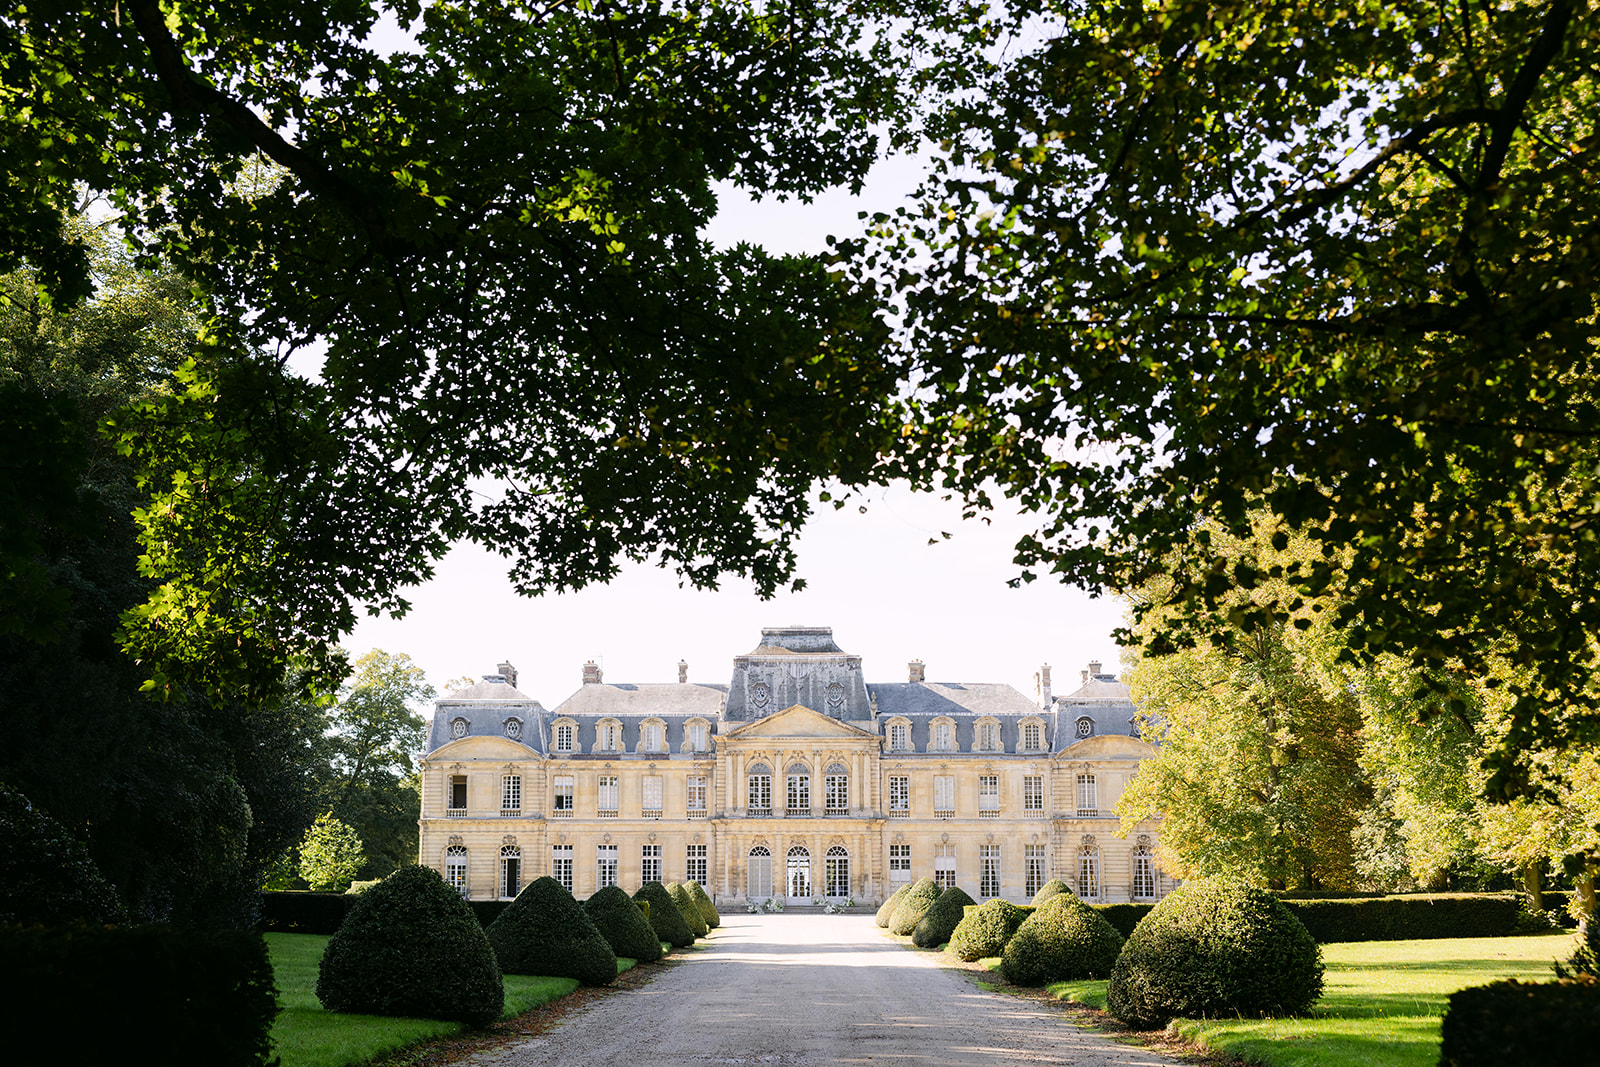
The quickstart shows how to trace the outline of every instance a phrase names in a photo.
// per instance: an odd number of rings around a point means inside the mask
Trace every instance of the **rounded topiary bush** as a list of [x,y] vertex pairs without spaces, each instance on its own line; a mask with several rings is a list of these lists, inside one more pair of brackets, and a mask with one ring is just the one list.
[[888,928],[894,912],[911,888],[911,883],[903,885],[886,899],[877,910],[875,918],[876,923],[879,927]]
[[1000,899],[991,899],[965,916],[952,931],[946,951],[964,961],[971,962],[981,959],[1001,956],[1006,945],[1029,915],[1028,910]]
[[485,933],[464,899],[433,869],[414,865],[401,868],[358,897],[328,944],[321,961],[315,992],[326,1010],[394,1016],[416,1016],[461,1021],[478,1027],[496,1019],[503,1009],[504,990],[497,960]]
[[1038,907],[1052,897],[1065,893],[1074,895],[1070,887],[1063,881],[1059,879],[1051,879],[1044,884],[1034,896],[1031,901],[1031,906]]
[[664,955],[660,938],[639,906],[621,887],[609,886],[600,890],[583,902],[584,911],[610,945],[616,957],[628,957],[643,963],[659,960]]
[[653,881],[644,884],[633,896],[634,901],[649,902],[648,917],[660,940],[678,948],[691,946],[695,940],[695,935],[665,887],[662,883]]
[[1101,914],[1069,892],[1051,896],[1025,919],[1003,950],[1000,970],[1003,977],[1015,985],[1038,986],[1048,981],[1107,977],[1111,972],[1124,939]]
[[906,936],[910,934],[926,912],[942,893],[932,878],[923,878],[912,885],[894,911],[889,924],[889,931],[898,936]]
[[949,941],[952,933],[964,916],[964,908],[975,903],[969,895],[958,887],[945,889],[916,924],[911,933],[913,943],[918,947],[935,948]]
[[673,882],[666,886],[669,895],[696,938],[705,938],[709,932],[709,927],[691,893],[680,883]]
[[1324,969],[1319,948],[1299,919],[1276,896],[1234,879],[1217,878],[1188,883],[1163,900],[1134,928],[1113,968],[1107,994],[1107,1009],[1118,1018],[1136,1026],[1155,1026],[1175,1017],[1290,1015],[1307,1011],[1322,994]]
[[56,820],[19,793],[0,787],[0,924],[58,924],[82,922],[97,925],[122,922],[127,918],[121,900],[92,859],[86,846],[72,835]]
[[714,903],[699,883],[691,881],[684,884],[698,907],[709,930],[717,929],[720,925],[720,915]]
[[503,973],[574,978],[586,985],[597,986],[614,983],[617,972],[617,957],[610,944],[565,887],[555,879],[546,875],[528,884],[485,930]]

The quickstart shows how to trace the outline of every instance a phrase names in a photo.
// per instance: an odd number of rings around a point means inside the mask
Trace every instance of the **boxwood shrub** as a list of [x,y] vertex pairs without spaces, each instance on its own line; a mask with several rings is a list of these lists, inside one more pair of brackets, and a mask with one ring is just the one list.
[[654,880],[644,884],[633,896],[634,900],[649,903],[648,917],[660,940],[668,943],[677,948],[692,946],[696,937],[663,884]]
[[1522,904],[1518,893],[1492,894],[1416,894],[1344,899],[1290,900],[1284,901],[1319,943],[1501,936],[1515,932]]
[[950,887],[943,891],[913,928],[911,936],[915,946],[927,948],[935,948],[949,941],[952,933],[963,917],[965,907],[974,903],[971,897],[958,887]]
[[953,931],[946,951],[967,962],[985,958],[1001,956],[1006,945],[1032,911],[997,898],[987,901],[979,907],[967,909],[963,918]]
[[15,791],[0,787],[0,923],[43,924],[87,923],[101,924],[125,921],[126,916],[121,900],[92,859],[86,846],[69,833],[58,821]]
[[1440,1067],[1544,1067],[1549,1064],[1593,1063],[1600,1044],[1600,978],[1584,976],[1543,983],[1526,983],[1508,979],[1451,993],[1441,1023]]
[[446,1019],[481,1026],[499,1017],[504,995],[501,973],[492,947],[465,900],[431,868],[416,865],[399,868],[376,886],[355,898],[346,920],[331,938],[321,961],[316,993],[323,1006],[330,1011]]
[[673,902],[697,939],[706,937],[709,932],[709,927],[691,893],[680,883],[668,883],[666,889]]
[[1015,985],[1038,986],[1048,981],[1107,977],[1116,961],[1124,939],[1101,914],[1068,891],[1047,898],[1020,926],[1004,947],[1000,970],[1003,977]]
[[906,883],[889,896],[877,909],[875,920],[878,926],[884,928],[888,927],[895,911],[911,887],[911,883]]
[[1120,903],[1116,904],[1094,904],[1090,906],[1103,915],[1124,939],[1129,936],[1138,924],[1154,907],[1154,903]]
[[546,875],[528,884],[514,900],[485,931],[503,973],[574,978],[585,985],[600,986],[614,983],[617,973],[617,957],[610,944],[565,887],[555,879]]
[[1159,1025],[1174,1017],[1290,1015],[1306,1012],[1322,994],[1324,968],[1316,941],[1281,899],[1234,878],[1201,879],[1184,885],[1155,906],[1127,940],[1113,968],[1107,994],[1107,1010],[1124,1022],[1143,1027]]
[[611,947],[616,956],[633,958],[642,963],[659,960],[664,955],[660,940],[641,907],[618,886],[609,886],[600,890],[583,902],[584,911]]
[[692,881],[684,883],[685,888],[689,891],[700,911],[708,929],[713,930],[720,926],[720,915],[714,903],[699,883]]
[[1072,893],[1071,888],[1062,880],[1052,878],[1044,884],[1034,896],[1030,902],[1032,906],[1037,907],[1041,905],[1047,900],[1054,896],[1065,893]]
[[889,931],[898,936],[908,936],[925,913],[942,893],[932,878],[923,878],[914,883],[909,889],[894,911],[889,924]]

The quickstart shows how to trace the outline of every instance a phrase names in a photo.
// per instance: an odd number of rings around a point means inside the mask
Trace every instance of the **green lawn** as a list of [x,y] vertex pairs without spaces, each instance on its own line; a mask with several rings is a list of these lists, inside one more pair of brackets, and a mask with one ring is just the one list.
[[[1543,979],[1552,977],[1551,962],[1571,954],[1576,938],[1570,932],[1536,936],[1331,944],[1323,946],[1326,974],[1325,994],[1310,1017],[1286,1019],[1177,1020],[1172,1027],[1189,1040],[1270,1067],[1435,1067],[1439,1053],[1439,1021],[1450,992],[1502,978]],[[1056,982],[1047,988],[1053,996],[1104,1009],[1106,981]],[[999,960],[982,961],[993,969]]]
[[[320,959],[329,938],[320,935],[270,933],[265,935],[279,993],[280,1012],[271,1033],[283,1067],[343,1067],[363,1063],[379,1055],[426,1039],[458,1033],[464,1025],[440,1020],[331,1013],[323,1010],[314,993]],[[506,1009],[503,1017],[512,1017],[572,992],[580,984],[575,979],[509,975],[504,977]],[[633,959],[620,959],[619,973],[636,965]]]

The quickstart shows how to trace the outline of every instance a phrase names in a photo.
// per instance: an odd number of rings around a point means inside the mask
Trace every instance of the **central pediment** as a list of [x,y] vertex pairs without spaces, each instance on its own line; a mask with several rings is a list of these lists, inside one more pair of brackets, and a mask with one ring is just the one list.
[[875,733],[827,716],[802,705],[796,704],[733,730],[727,736],[731,738],[748,739],[876,739]]

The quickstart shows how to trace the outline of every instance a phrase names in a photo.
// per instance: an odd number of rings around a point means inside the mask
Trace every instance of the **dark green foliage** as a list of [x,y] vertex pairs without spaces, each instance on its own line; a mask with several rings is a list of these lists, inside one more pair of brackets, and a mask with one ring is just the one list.
[[1324,968],[1319,947],[1299,919],[1275,896],[1234,879],[1218,878],[1190,882],[1160,902],[1129,936],[1113,969],[1107,995],[1107,1009],[1122,1021],[1139,1026],[1158,1025],[1173,1017],[1292,1015],[1307,1011],[1322,994]]
[[1031,911],[997,898],[967,912],[951,934],[947,951],[965,961],[970,962],[980,959],[1001,956],[1006,945],[1029,915]]
[[898,936],[908,936],[925,913],[940,896],[941,891],[931,878],[924,878],[913,883],[892,914],[889,926],[890,932]]
[[481,926],[487,929],[510,905],[512,901],[497,900],[468,900],[468,904]]
[[912,931],[912,942],[919,947],[935,948],[949,941],[954,930],[963,918],[965,908],[975,903],[970,896],[958,887],[945,889],[918,921]]
[[1520,898],[1516,893],[1493,894],[1455,894],[1399,895],[1361,899],[1285,900],[1285,904],[1298,917],[1318,943],[1500,936],[1514,933],[1521,907]]
[[1074,894],[1067,892],[1051,896],[1026,918],[1006,945],[1002,955],[1001,974],[1013,984],[1028,986],[1041,985],[1048,981],[1107,977],[1123,944],[1123,938],[1099,912],[1084,903]]
[[1600,1046],[1600,977],[1582,976],[1545,983],[1525,983],[1509,979],[1452,993],[1441,1021],[1440,1067],[1546,1067],[1551,1064],[1591,1064]]
[[1053,878],[1046,882],[1034,896],[1031,901],[1032,906],[1037,907],[1044,903],[1049,898],[1059,894],[1072,892],[1071,888],[1062,880]]
[[673,902],[697,939],[708,935],[709,927],[691,893],[681,883],[669,883],[666,888]]
[[1123,938],[1130,936],[1133,930],[1144,917],[1156,906],[1151,903],[1120,903],[1118,904],[1092,904],[1091,907],[1104,916]]
[[1572,956],[1565,961],[1557,961],[1554,966],[1555,976],[1560,979],[1589,977],[1593,978],[1600,977],[1600,921],[1592,916],[1585,925],[1582,937]]
[[0,926],[0,967],[8,977],[6,995],[0,998],[0,1033],[4,1033],[6,1061],[18,1065],[127,1062],[138,1049],[162,1063],[252,1067],[271,1062],[270,1028],[278,1010],[266,945],[259,933],[163,927]]
[[260,893],[260,919],[259,928],[265,931],[331,935],[337,931],[354,905],[357,896],[348,894],[278,891],[269,891]]
[[611,945],[564,886],[547,875],[531,882],[485,931],[503,973],[575,978],[586,985],[599,986],[613,983],[617,973],[617,959]]
[[122,904],[91,858],[87,849],[57,822],[18,793],[0,787],[0,924],[116,923],[126,918]]
[[633,896],[634,900],[649,903],[648,918],[660,939],[676,948],[688,947],[694,943],[695,936],[664,885],[659,882],[647,882]]
[[609,886],[600,890],[583,902],[584,911],[610,945],[616,956],[633,958],[641,963],[653,962],[663,956],[661,941],[641,908],[619,886]]
[[684,884],[698,907],[709,929],[714,930],[720,926],[720,915],[713,902],[700,884],[696,882],[691,881]]
[[894,912],[911,888],[911,883],[905,883],[884,901],[877,910],[875,917],[876,926],[887,928],[893,916]]
[[504,992],[500,970],[486,934],[461,896],[430,868],[414,865],[399,869],[377,885],[356,897],[347,918],[329,942],[321,962],[315,994],[329,1011],[448,1019],[480,1026],[497,1019],[503,1008]]

